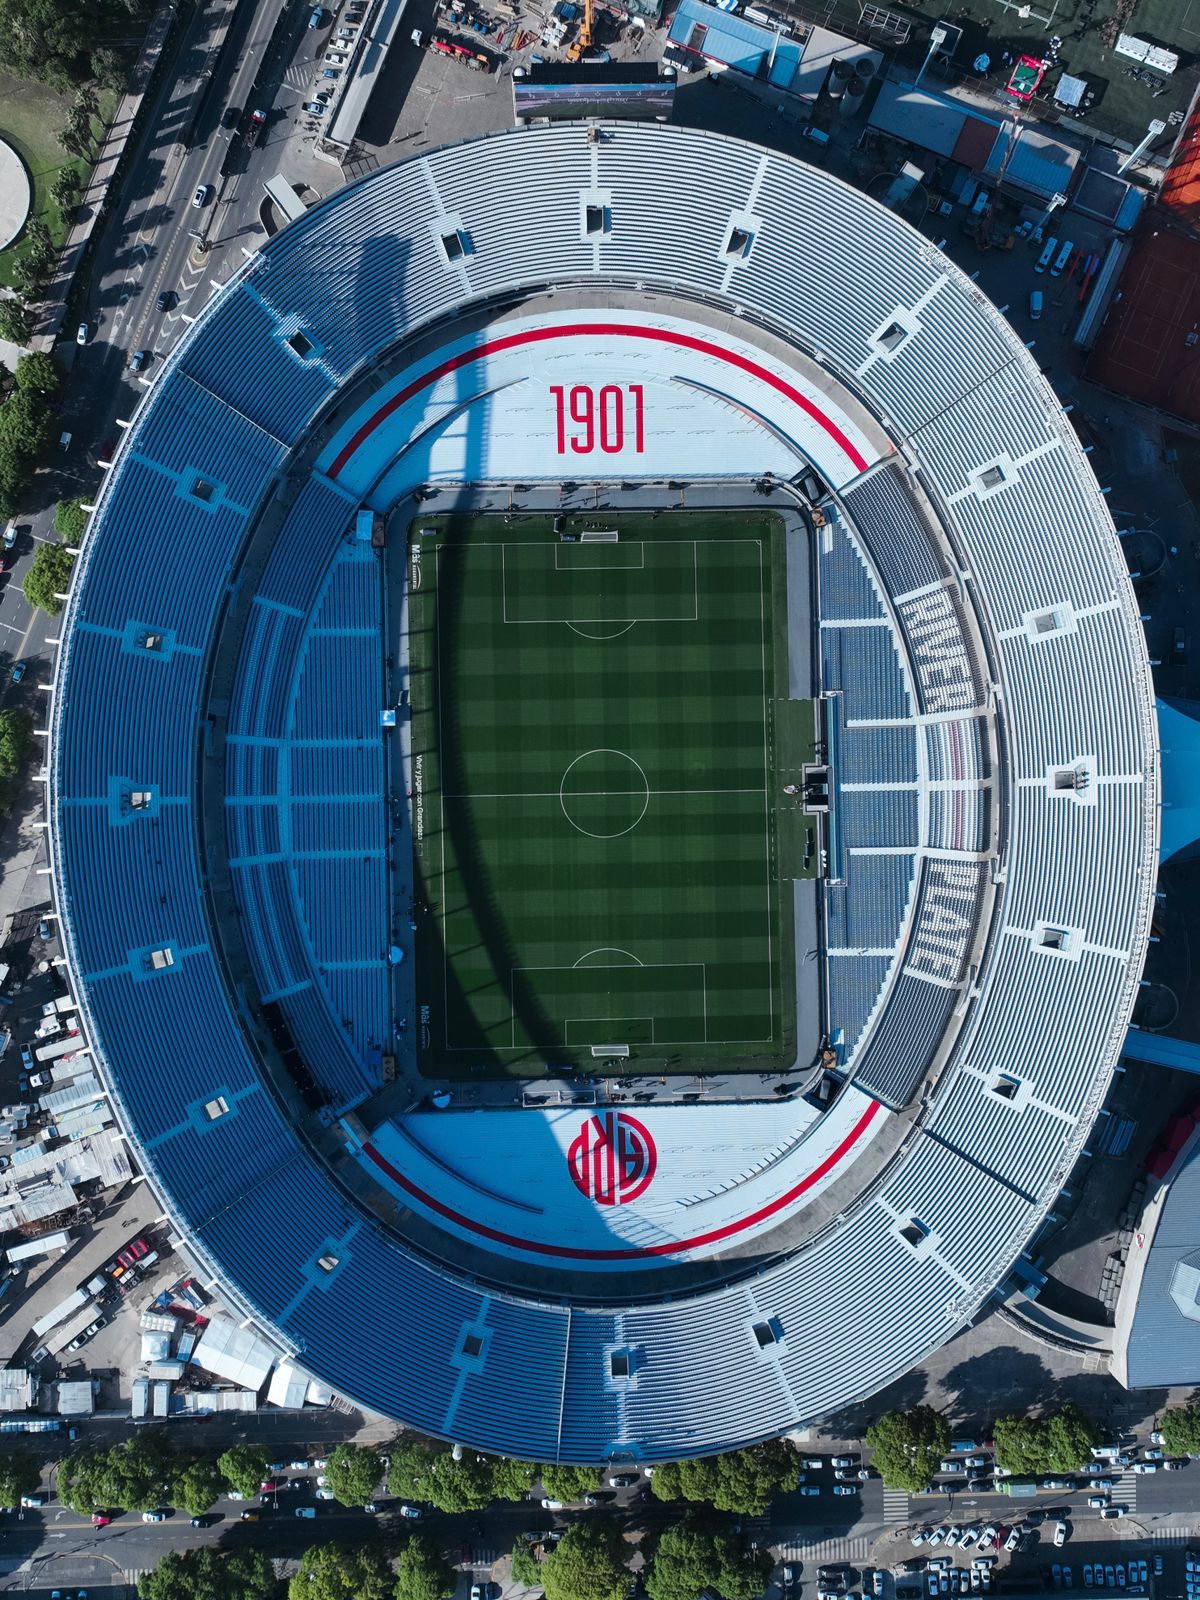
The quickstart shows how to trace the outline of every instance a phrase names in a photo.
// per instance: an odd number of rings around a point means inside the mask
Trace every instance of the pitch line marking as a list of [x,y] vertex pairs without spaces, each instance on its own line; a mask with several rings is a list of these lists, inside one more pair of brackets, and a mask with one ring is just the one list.
[[[631,964],[638,967],[644,967],[644,963],[630,952],[620,947],[597,947],[583,954],[572,966],[571,970],[578,969],[594,955],[613,953],[627,956]],[[605,967],[617,965],[613,963],[602,963]]]

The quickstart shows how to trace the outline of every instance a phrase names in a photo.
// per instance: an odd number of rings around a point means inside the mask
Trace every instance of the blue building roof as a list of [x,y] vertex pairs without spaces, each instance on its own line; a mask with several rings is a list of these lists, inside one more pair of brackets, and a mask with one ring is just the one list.
[[783,88],[790,84],[803,56],[803,44],[771,29],[765,28],[697,0],[682,0],[669,30],[669,42],[703,56],[710,61],[756,76],[762,76]]
[[1200,704],[1188,701],[1169,702],[1160,698],[1157,702],[1162,768],[1162,810],[1160,860],[1164,863],[1180,853],[1195,854],[1200,836]]

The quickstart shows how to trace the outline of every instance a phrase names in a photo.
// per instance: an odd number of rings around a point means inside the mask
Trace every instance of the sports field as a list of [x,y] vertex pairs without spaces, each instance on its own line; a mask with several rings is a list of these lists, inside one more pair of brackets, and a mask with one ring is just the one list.
[[589,1068],[613,1061],[630,1071],[790,1064],[796,1039],[792,891],[776,869],[774,702],[777,683],[787,683],[782,523],[768,512],[573,519],[567,530],[608,535],[563,543],[546,517],[422,519],[411,546],[410,640],[416,867],[430,914],[421,920],[416,953],[424,1070],[456,1076],[496,1070],[523,1077],[569,1065]]

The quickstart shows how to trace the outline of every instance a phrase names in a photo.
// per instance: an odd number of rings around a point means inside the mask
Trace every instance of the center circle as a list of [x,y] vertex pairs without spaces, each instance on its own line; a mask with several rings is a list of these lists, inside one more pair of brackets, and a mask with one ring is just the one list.
[[648,807],[649,787],[644,771],[635,759],[621,751],[610,749],[594,749],[575,758],[567,768],[560,783],[559,798],[566,819],[582,834],[599,839],[618,837],[631,831],[642,819]]

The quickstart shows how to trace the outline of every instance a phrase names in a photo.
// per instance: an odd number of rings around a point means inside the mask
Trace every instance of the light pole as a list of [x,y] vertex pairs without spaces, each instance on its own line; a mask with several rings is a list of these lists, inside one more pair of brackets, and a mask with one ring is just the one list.
[[1118,166],[1117,174],[1121,175],[1143,154],[1150,144],[1166,130],[1166,123],[1157,119],[1152,119],[1148,126],[1147,132],[1139,143]]
[[928,50],[914,81],[913,87],[915,88],[919,85],[930,62],[947,38],[946,30],[940,26],[935,26],[931,33]]

